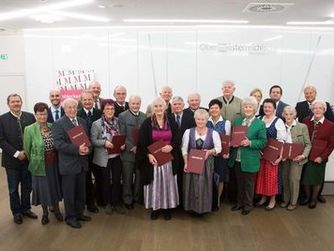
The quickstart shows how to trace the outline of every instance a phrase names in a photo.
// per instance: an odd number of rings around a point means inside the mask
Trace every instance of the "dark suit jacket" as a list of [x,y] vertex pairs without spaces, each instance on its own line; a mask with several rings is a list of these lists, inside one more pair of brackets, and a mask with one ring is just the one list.
[[[190,108],[189,106],[188,108],[184,109],[184,111],[189,112],[191,112],[193,115],[194,113]],[[207,111],[208,113],[209,111],[209,109],[204,107],[200,107],[197,109],[203,109]]]
[[[180,139],[182,142],[182,138],[185,131],[186,130],[188,129],[196,126],[194,117],[194,113],[190,110],[185,109],[184,111],[183,109],[183,114],[181,120],[181,126],[179,129]],[[169,115],[170,118],[174,120],[177,125],[177,123],[176,118],[174,113],[173,113]],[[181,145],[181,142],[180,143]]]
[[[75,175],[88,170],[88,155],[83,156],[79,155],[79,147],[71,143],[67,133],[68,130],[73,128],[74,126],[70,119],[66,115],[53,123],[52,130],[55,148],[58,152],[59,164],[59,170],[61,175]],[[78,116],[77,120],[80,125],[82,125],[88,136],[89,135],[87,130],[86,121]]]
[[[311,110],[309,109],[309,105],[307,101],[306,100],[304,101],[298,102],[296,105],[297,117],[299,122],[301,122],[308,116],[312,114]],[[329,103],[327,101],[326,103],[327,109],[324,115],[326,119],[330,120],[330,121],[334,122],[334,114]]]
[[91,128],[93,122],[101,118],[102,113],[101,110],[93,108],[93,112],[91,120],[89,120],[89,119],[84,109],[85,108],[82,108],[78,110],[77,115],[78,116],[82,118],[86,121],[88,133],[88,136],[90,136],[90,132]]
[[2,149],[2,165],[6,168],[22,168],[22,165],[26,165],[28,161],[21,161],[13,156],[18,151],[23,150],[23,134],[25,127],[34,123],[35,122],[35,118],[33,114],[26,112],[22,112],[20,119],[22,129],[20,127],[15,116],[14,117],[10,111],[0,116],[0,146]]
[[328,145],[327,149],[320,155],[324,162],[328,161],[329,154],[330,155],[334,148],[334,123],[326,119],[324,120],[323,124],[319,124],[317,130],[314,134],[312,139],[312,135],[314,130],[314,122],[310,120],[313,117],[309,116],[303,120],[303,122],[308,128],[308,129],[312,144],[313,144],[314,140],[322,140],[327,141]]
[[115,102],[115,111],[114,116],[117,117],[118,117],[119,114],[129,109],[129,107],[128,102],[125,102],[125,106],[123,107],[122,107]]
[[[281,100],[276,108],[276,112],[275,115],[280,118],[283,119],[283,118],[282,114],[285,107],[289,105],[283,102]],[[259,116],[264,116],[263,104],[262,106],[261,104],[259,111]]]
[[[48,115],[47,122],[49,123],[53,123],[54,121],[53,116],[51,110],[51,108],[49,108],[48,111]],[[61,117],[65,115],[65,113],[63,107],[61,107],[61,114],[60,112],[59,117]]]

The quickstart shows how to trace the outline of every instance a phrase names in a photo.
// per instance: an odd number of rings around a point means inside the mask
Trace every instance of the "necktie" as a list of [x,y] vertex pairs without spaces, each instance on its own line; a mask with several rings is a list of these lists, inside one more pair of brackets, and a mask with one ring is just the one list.
[[95,109],[99,109],[98,101],[96,100],[95,99],[95,103],[94,107]]
[[181,124],[180,115],[177,115],[176,117],[176,121],[179,128],[181,127]]
[[90,130],[92,123],[92,112],[89,110],[87,114],[87,125],[89,130]]
[[56,122],[59,118],[59,110],[55,110],[55,120]]
[[315,121],[314,119],[314,126],[313,131],[311,136],[311,140],[312,142],[315,137],[317,133],[318,129],[319,121]]
[[72,119],[71,120],[74,126],[78,126],[77,120],[74,118]]
[[123,105],[119,106],[121,107],[121,111],[125,111],[125,107]]
[[23,130],[21,122],[19,118],[17,118],[18,127],[19,135],[19,139],[20,137],[23,142]]

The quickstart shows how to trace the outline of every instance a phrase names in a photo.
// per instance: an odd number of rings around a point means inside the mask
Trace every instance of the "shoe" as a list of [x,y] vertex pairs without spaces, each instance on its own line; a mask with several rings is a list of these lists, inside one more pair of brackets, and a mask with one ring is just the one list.
[[15,214],[13,217],[13,219],[14,223],[18,224],[22,224],[23,222],[23,218],[21,214]]
[[291,211],[295,210],[297,206],[295,205],[290,204],[287,208],[287,210]]
[[164,218],[166,221],[171,220],[172,217],[170,211],[168,210],[167,209],[164,213]]
[[118,213],[121,214],[125,214],[125,211],[123,207],[117,206],[113,206],[112,208],[112,212]]
[[284,202],[283,202],[278,205],[282,208],[286,208],[288,205],[288,203]]
[[134,207],[133,203],[129,204],[124,204],[126,209],[130,210],[134,209]]
[[232,207],[231,210],[232,211],[237,211],[243,209],[243,207],[238,205],[236,205]]
[[275,204],[272,206],[269,205],[265,207],[265,210],[268,211],[272,211],[276,206],[276,204]]
[[72,227],[73,228],[80,228],[82,227],[79,221],[74,218],[70,219],[68,219],[66,220],[66,224]]
[[83,215],[78,216],[77,219],[79,221],[88,221],[86,222],[91,221],[92,218],[89,216],[88,216],[81,214]]
[[94,205],[89,205],[91,206],[87,206],[87,210],[90,212],[94,213],[98,213],[99,211],[99,209]]
[[158,210],[154,210],[152,211],[150,216],[151,220],[157,220],[159,218],[159,214],[160,214]]
[[55,212],[54,214],[57,220],[57,221],[62,222],[63,220],[63,215],[59,212]]
[[108,204],[105,208],[105,213],[109,215],[112,214],[112,208],[110,204]]
[[47,215],[43,215],[41,221],[42,225],[45,225],[49,223],[49,219]]
[[319,194],[318,198],[317,198],[320,203],[326,203],[327,202],[324,196],[320,195]]
[[301,200],[299,204],[303,206],[308,204],[309,203],[309,199],[307,198],[305,198]]
[[316,199],[312,199],[310,202],[308,207],[311,209],[312,209],[316,208],[317,202],[317,200]]
[[24,212],[23,216],[25,216],[32,219],[36,219],[39,217],[37,215],[30,210],[26,210],[28,211]]
[[255,202],[255,207],[260,207],[266,204],[267,201],[266,200],[262,201],[262,198],[261,200],[256,203]]
[[243,209],[241,213],[243,215],[248,215],[249,214],[251,210]]

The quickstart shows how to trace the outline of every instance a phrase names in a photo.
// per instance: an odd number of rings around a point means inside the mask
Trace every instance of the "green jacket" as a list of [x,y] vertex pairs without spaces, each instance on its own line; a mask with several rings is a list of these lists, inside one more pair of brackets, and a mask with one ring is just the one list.
[[[244,172],[252,172],[250,173],[258,172],[260,165],[260,150],[265,147],[267,142],[266,127],[263,121],[255,117],[251,124],[248,128],[247,137],[251,142],[250,146],[244,147],[239,147],[240,149],[241,170]],[[237,152],[238,148],[232,148],[230,157],[229,161],[229,165],[231,168],[234,164],[237,156]],[[244,117],[234,119],[233,126],[242,125]]]
[[[29,162],[28,168],[32,174],[32,175],[37,176],[46,176],[45,165],[45,161],[44,142],[40,131],[40,127],[38,123],[36,121],[35,123],[29,126],[25,127],[24,134],[24,150]],[[48,123],[48,127],[51,128],[51,124]]]

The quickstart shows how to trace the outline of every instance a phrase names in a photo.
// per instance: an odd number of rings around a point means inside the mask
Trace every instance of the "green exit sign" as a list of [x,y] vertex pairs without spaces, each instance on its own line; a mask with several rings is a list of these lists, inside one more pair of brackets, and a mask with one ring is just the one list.
[[8,54],[0,54],[0,60],[3,61],[7,61],[8,59]]

